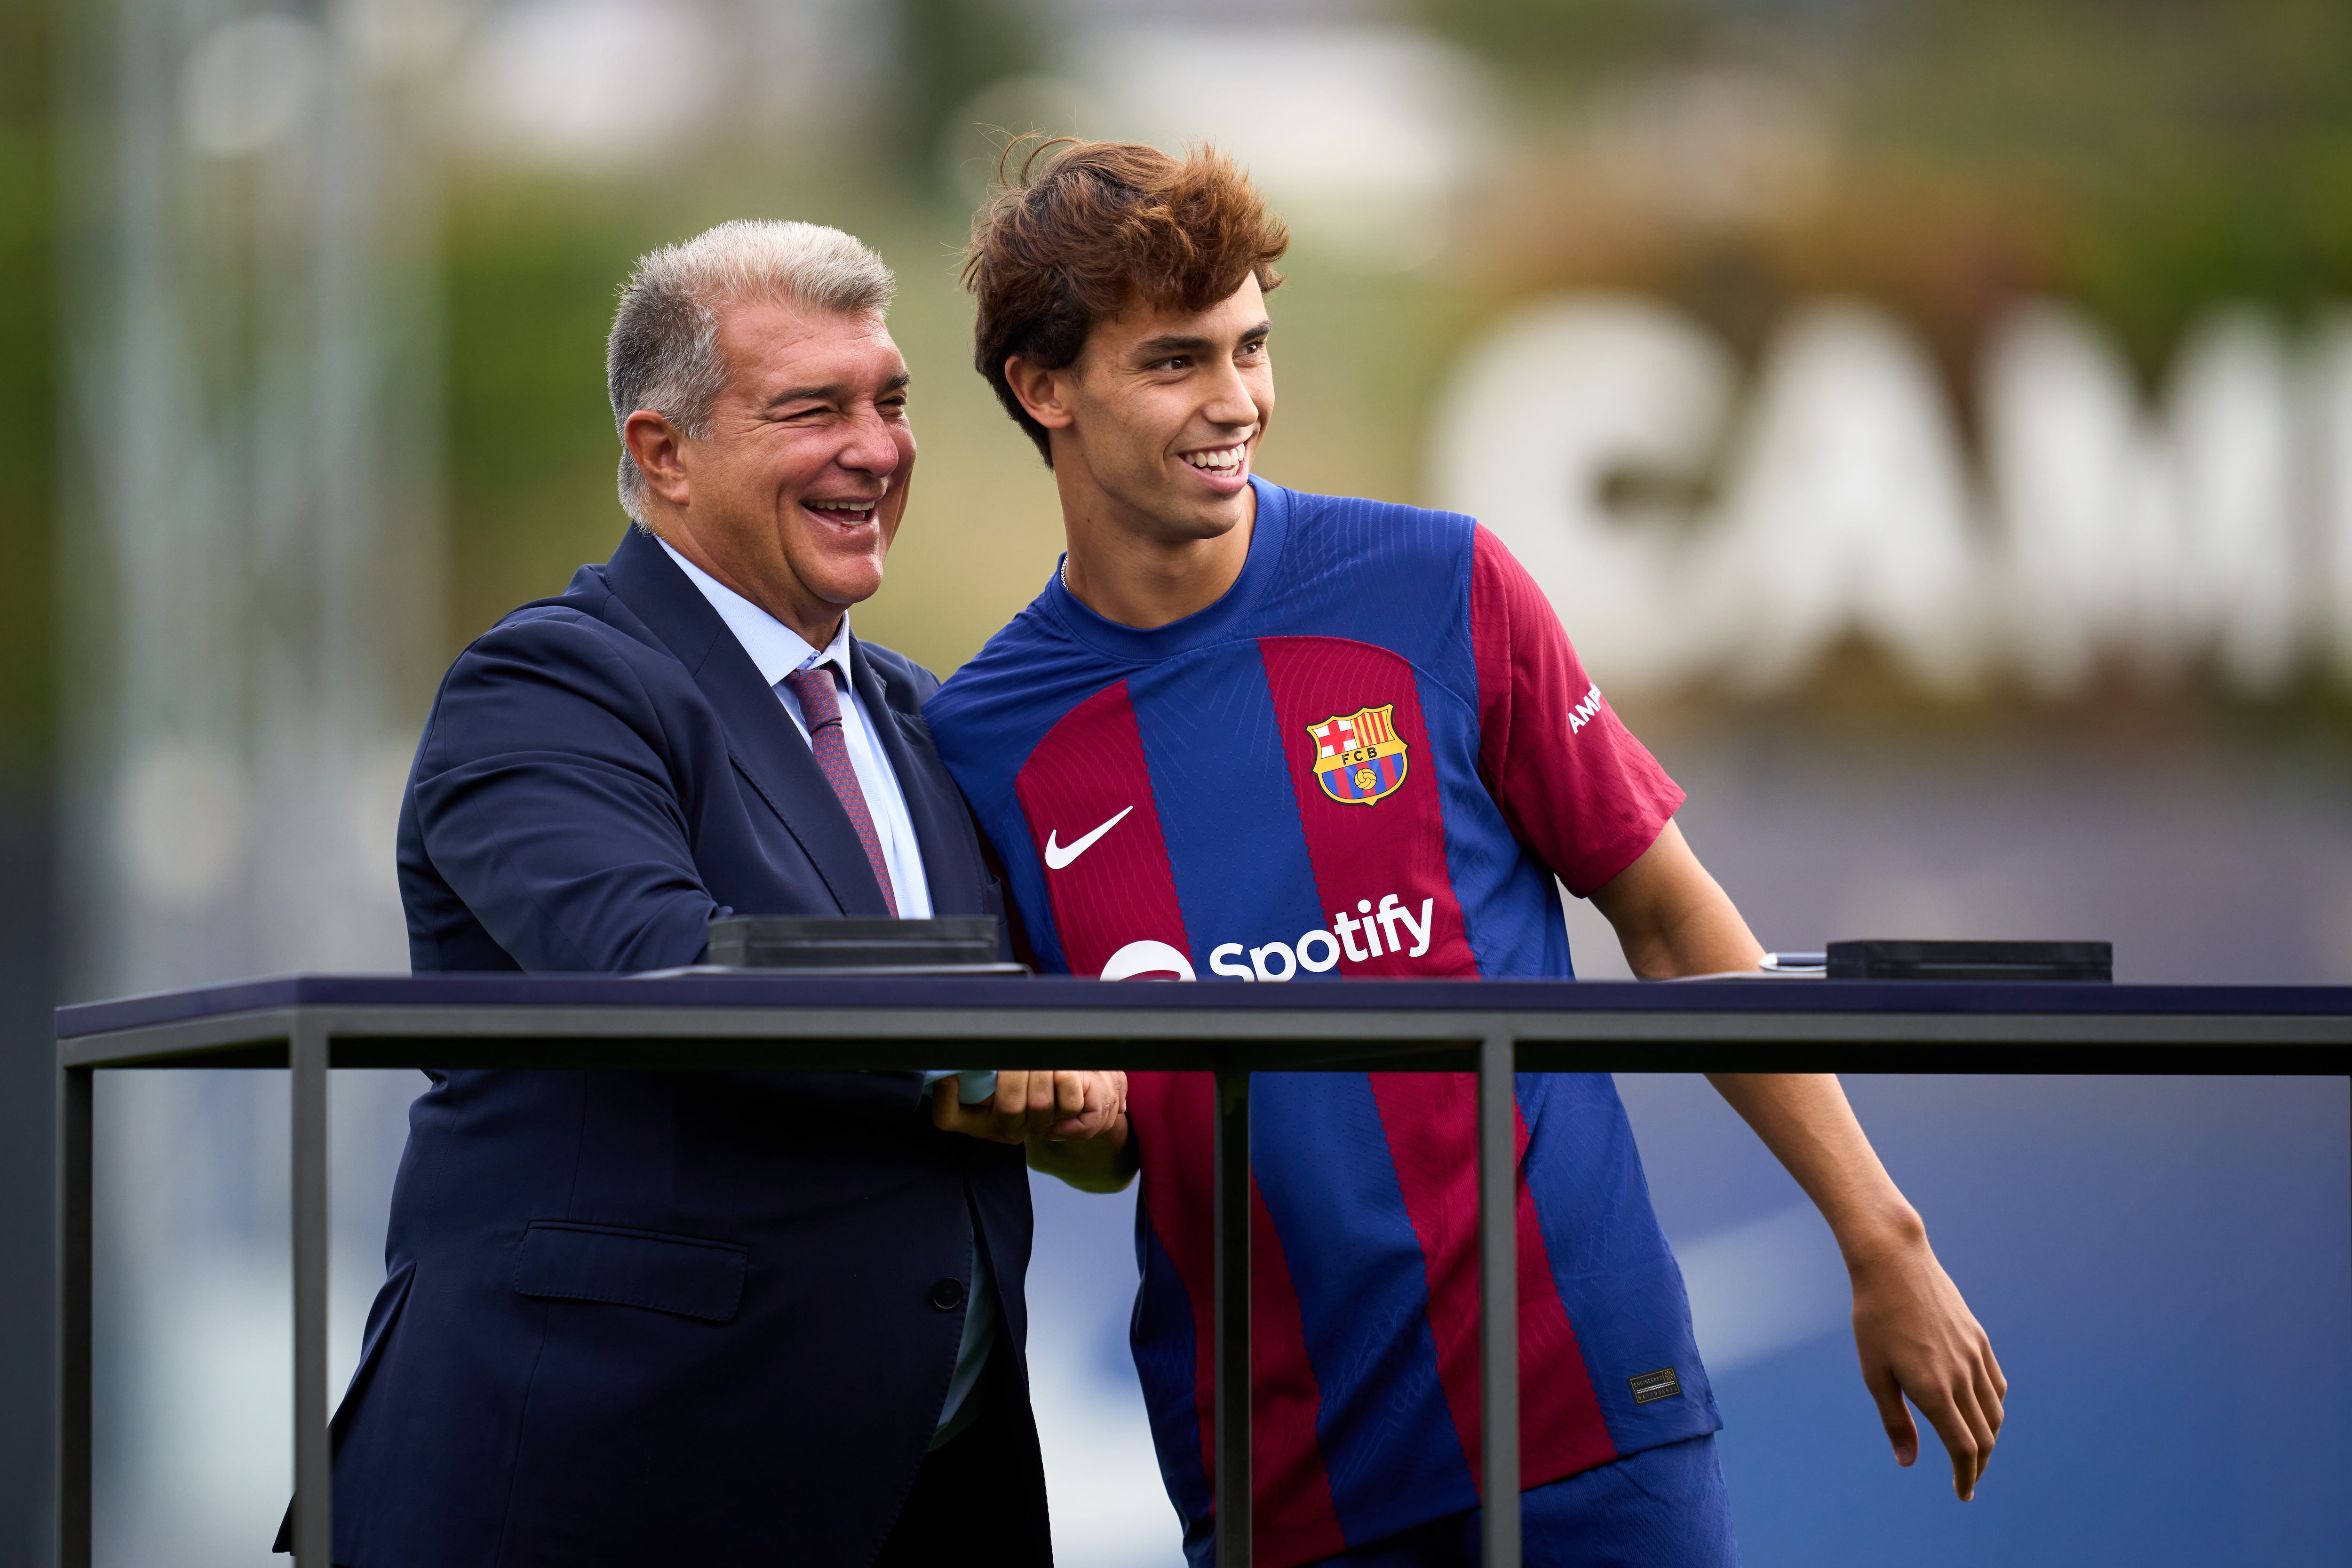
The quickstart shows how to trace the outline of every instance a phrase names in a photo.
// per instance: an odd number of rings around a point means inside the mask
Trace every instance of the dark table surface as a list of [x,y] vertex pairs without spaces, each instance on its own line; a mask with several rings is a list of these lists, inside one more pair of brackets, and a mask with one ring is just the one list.
[[2121,985],[2082,983],[1876,982],[1768,978],[1666,983],[1369,980],[1279,984],[1221,981],[1187,984],[1115,984],[1062,976],[797,976],[772,973],[643,976],[585,974],[293,974],[63,1006],[55,1013],[58,1039],[241,1013],[294,1007],[902,1007],[1278,1012],[1323,1010],[1813,1014],[1986,1014],[2352,1017],[2352,986]]

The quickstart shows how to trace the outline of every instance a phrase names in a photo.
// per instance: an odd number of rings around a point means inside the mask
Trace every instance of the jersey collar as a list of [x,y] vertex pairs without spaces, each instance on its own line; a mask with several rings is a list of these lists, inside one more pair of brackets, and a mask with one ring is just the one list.
[[1286,540],[1291,491],[1254,473],[1249,479],[1257,500],[1248,556],[1236,582],[1210,606],[1159,628],[1142,629],[1108,620],[1084,604],[1066,588],[1059,563],[1043,597],[1051,613],[1073,637],[1101,652],[1124,660],[1149,662],[1181,655],[1236,635],[1278,568]]

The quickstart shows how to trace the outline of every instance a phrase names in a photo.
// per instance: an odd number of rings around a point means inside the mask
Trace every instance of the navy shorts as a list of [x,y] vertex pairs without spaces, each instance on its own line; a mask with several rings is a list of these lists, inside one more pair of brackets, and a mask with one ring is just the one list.
[[[1738,1552],[1712,1436],[1653,1447],[1522,1493],[1523,1563],[1526,1568],[1738,1568]],[[1450,1516],[1324,1560],[1314,1568],[1475,1568],[1480,1561],[1480,1509]]]

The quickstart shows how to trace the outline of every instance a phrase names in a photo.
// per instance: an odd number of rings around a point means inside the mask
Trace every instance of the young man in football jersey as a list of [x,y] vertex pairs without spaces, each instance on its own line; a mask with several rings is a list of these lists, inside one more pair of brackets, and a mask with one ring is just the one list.
[[[1069,548],[1045,591],[926,705],[936,743],[995,846],[1037,963],[1069,973],[1269,981],[1359,975],[1570,978],[1556,879],[1601,908],[1642,976],[1753,969],[1761,950],[1671,819],[1684,797],[1587,679],[1546,599],[1495,537],[1464,516],[1290,491],[1252,472],[1276,401],[1265,300],[1287,237],[1236,169],[1213,153],[1052,143],[977,218],[965,279],[979,299],[975,363],[1055,473]],[[1474,1084],[1466,1074],[1262,1074],[1254,1079],[1255,1460],[1258,1563],[1439,1564],[1475,1561],[1478,1459]],[[1737,1559],[1710,1434],[1721,1425],[1613,1083],[1607,1075],[1519,1075],[1524,1549],[1528,1563],[1713,1568]],[[1959,1498],[1970,1497],[1999,1431],[2005,1384],[1988,1342],[1829,1076],[1716,1075],[1714,1081],[1822,1210],[1851,1269],[1861,1367],[1900,1463],[1917,1454],[1906,1394],[1945,1441]],[[1211,1087],[1206,1074],[1130,1074],[1127,1133],[1032,1157],[1078,1185],[1114,1189],[1142,1170],[1134,1348],[1162,1468],[1196,1564],[1211,1555]]]

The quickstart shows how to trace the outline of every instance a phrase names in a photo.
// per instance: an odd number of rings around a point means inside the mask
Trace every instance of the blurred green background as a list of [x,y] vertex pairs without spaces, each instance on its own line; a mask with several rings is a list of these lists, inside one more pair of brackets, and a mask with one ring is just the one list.
[[[1373,276],[1302,244],[1278,302],[1282,411],[1263,462],[1288,483],[1416,499],[1429,400],[1464,334],[1528,292],[1577,284],[1629,284],[1676,301],[1752,353],[1790,300],[1833,290],[1882,300],[1920,328],[1960,382],[1988,321],[2021,295],[2054,292],[2087,308],[2154,384],[2189,324],[2218,300],[2252,300],[2297,314],[2352,289],[2352,9],[2323,0],[1433,0],[1367,9],[1456,40],[1490,70],[1507,137],[1469,188],[1473,213],[1442,258],[1404,274]],[[443,646],[450,652],[513,603],[558,589],[572,564],[606,553],[618,528],[599,356],[614,288],[635,254],[729,216],[758,212],[836,223],[875,242],[903,279],[895,328],[917,372],[920,489],[891,583],[861,627],[943,669],[960,662],[1043,581],[1055,543],[1049,486],[967,366],[968,305],[952,275],[971,203],[940,171],[950,119],[983,83],[1034,59],[1058,20],[1054,8],[999,0],[919,0],[901,8],[902,68],[844,136],[756,138],[737,126],[651,164],[592,175],[475,156],[454,158],[441,186],[448,606]],[[63,359],[53,273],[62,251],[52,16],[22,0],[0,14],[0,434],[14,478],[1,521],[16,570],[0,587],[0,757],[29,778],[47,766],[53,708],[51,555]],[[1574,142],[1595,100],[1632,74],[1721,60],[1761,63],[1816,87],[1838,145],[1835,169],[1802,209],[1734,235],[1675,233],[1590,203]],[[1250,50],[1237,46],[1230,68],[1246,79]]]
[[[511,607],[604,558],[621,536],[603,337],[632,259],[745,215],[836,224],[864,237],[901,279],[892,322],[913,373],[921,459],[883,594],[856,616],[860,632],[945,674],[1046,581],[1060,542],[1051,479],[971,368],[957,254],[992,149],[1006,132],[1158,134],[1191,101],[1242,146],[1275,121],[1377,109],[1395,82],[1397,114],[1298,141],[1284,178],[1264,172],[1298,239],[1274,301],[1280,408],[1259,466],[1306,489],[1446,500],[1429,470],[1448,378],[1483,333],[1532,300],[1628,292],[1671,307],[1719,339],[1747,373],[1812,302],[1873,302],[1923,344],[1952,425],[1973,459],[1982,447],[1981,363],[2000,323],[2032,299],[2069,303],[2117,348],[2157,405],[2200,323],[2224,304],[2272,311],[2293,346],[2352,300],[2352,7],[2338,0],[9,0],[0,5],[0,1563],[35,1560],[47,1535],[49,1069],[46,1009],[60,997],[221,978],[259,968],[398,966],[381,831],[398,764],[450,656]],[[1685,824],[1769,947],[1832,936],[2115,936],[2124,976],[2294,980],[2352,977],[2352,668],[2299,648],[2288,677],[2249,696],[2199,658],[2152,682],[2105,670],[2087,689],[2030,700],[2006,678],[1961,700],[1924,695],[1858,637],[1822,659],[1794,691],[1743,700],[1701,680],[1624,706],[1635,727],[1693,792]],[[309,457],[298,395],[256,391],[270,310],[341,237],[397,310],[367,350],[387,371],[356,424],[383,429],[375,468],[326,472],[327,500],[286,512],[321,531],[356,493],[384,506],[374,559],[395,624],[350,645],[383,650],[355,742],[330,725],[280,743],[255,719],[216,724],[213,751],[141,774],[151,730],[205,741],[209,720],[138,659],[219,665],[225,712],[267,714],[287,670],[314,663],[303,590],[239,509]],[[256,1562],[249,1518],[274,1517],[282,1468],[176,1472],[139,1456],[240,1449],[201,1418],[123,1394],[112,1562]],[[194,1219],[122,1278],[124,1300],[169,1298],[185,1256],[268,1258],[283,1237],[266,1184],[218,1154],[274,1116],[205,1088],[123,1178],[176,1176]],[[289,820],[255,781],[318,762],[315,794],[379,835],[351,852],[377,922],[341,948],[273,937],[287,922],[324,928],[347,886],[237,881],[199,855],[140,870],[141,795],[124,779],[159,779],[168,853],[214,833],[229,862],[260,861]],[[148,602],[125,588],[124,543],[146,530],[221,557],[231,612],[164,658],[124,652]],[[190,340],[213,343],[170,432],[150,423],[132,361],[110,358],[112,326],[152,304],[136,277],[169,277]],[[361,127],[377,227],[338,231],[307,127]],[[272,1333],[283,1290],[257,1276],[217,1319]],[[1570,910],[1580,970],[1605,975],[1616,961],[1604,930]],[[408,1085],[383,1089],[385,1177]],[[381,1208],[350,1227],[357,1258],[381,1241]],[[267,657],[233,645],[242,621],[269,622]]]

